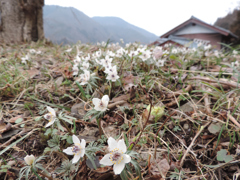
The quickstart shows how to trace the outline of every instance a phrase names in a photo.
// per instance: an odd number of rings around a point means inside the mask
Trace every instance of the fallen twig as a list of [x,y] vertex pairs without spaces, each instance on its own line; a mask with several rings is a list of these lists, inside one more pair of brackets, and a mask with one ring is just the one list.
[[[210,106],[209,98],[208,93],[205,92],[204,95],[204,101],[206,109],[207,114],[212,117],[213,116]],[[201,84],[202,90],[206,91],[205,87],[206,86],[202,85]]]
[[240,125],[230,113],[227,113],[227,117],[237,126],[238,126],[239,129],[240,127]]
[[192,89],[192,85],[188,85],[184,90],[182,89],[178,91],[174,92],[172,92],[166,95],[166,98],[171,98],[175,96],[173,95],[177,96],[176,95],[184,94],[182,93],[188,92]]
[[201,80],[215,83],[219,82],[221,84],[227,85],[235,88],[239,87],[239,84],[233,81],[221,78],[217,80],[212,79],[205,77],[195,77],[197,76],[189,78],[191,80]]
[[206,123],[204,126],[201,126],[200,130],[199,130],[193,139],[191,143],[185,152],[180,162],[180,167],[182,167],[185,159],[188,153],[194,144],[194,143],[196,139],[204,129],[204,128],[208,126],[211,122]]

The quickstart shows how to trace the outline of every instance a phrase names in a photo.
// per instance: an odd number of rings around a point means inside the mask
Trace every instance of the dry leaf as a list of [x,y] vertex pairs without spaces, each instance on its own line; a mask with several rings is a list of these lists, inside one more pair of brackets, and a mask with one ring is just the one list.
[[140,77],[136,76],[134,76],[131,74],[123,78],[122,83],[123,81],[123,88],[127,91],[129,91],[133,88],[137,87],[137,85],[140,81]]
[[16,120],[20,118],[24,119],[23,118],[23,115],[19,115],[17,116],[12,118],[7,122],[11,123],[15,123]]
[[167,174],[168,170],[169,172],[170,166],[167,160],[168,159],[163,158],[165,159],[159,160],[161,159],[157,159],[155,163],[154,161],[151,165],[150,172],[154,175],[158,175],[165,176],[162,178],[165,178]]

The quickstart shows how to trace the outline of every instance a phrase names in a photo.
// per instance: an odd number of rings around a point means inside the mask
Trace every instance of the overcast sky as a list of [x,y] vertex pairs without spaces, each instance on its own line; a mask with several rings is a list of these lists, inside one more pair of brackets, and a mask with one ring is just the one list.
[[165,33],[170,30],[176,26],[189,19],[192,15],[210,24],[212,24],[216,21],[218,17],[223,17],[231,11],[238,6],[240,0],[45,0],[45,5],[56,5],[68,7],[73,7],[81,11],[85,14],[90,17],[97,16],[113,16],[121,18],[129,23],[144,29],[159,36]]

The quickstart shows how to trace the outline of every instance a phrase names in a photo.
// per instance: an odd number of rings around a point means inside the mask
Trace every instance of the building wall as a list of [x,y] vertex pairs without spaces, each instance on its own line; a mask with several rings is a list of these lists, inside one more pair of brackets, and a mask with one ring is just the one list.
[[198,33],[200,34],[188,34],[178,35],[179,37],[183,37],[193,39],[201,39],[205,40],[210,41],[210,43],[214,49],[216,49],[220,50],[221,48],[221,44],[218,43],[222,42],[222,35],[217,33],[213,34],[212,33],[208,34],[202,34]]
[[173,35],[177,35],[192,34],[208,33],[217,33],[217,32],[213,30],[203,26],[196,24],[192,23],[188,25],[183,27],[175,32],[174,34],[173,32]]

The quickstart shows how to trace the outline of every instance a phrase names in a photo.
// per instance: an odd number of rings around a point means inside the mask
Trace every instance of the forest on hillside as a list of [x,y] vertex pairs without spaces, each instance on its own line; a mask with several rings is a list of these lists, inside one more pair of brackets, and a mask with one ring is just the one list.
[[[216,26],[218,26],[228,30],[231,31],[231,32],[239,37],[240,37],[240,9],[238,8],[237,8],[233,11],[228,13],[225,17],[219,18],[217,20],[214,24]],[[239,38],[234,44],[239,44],[240,42]]]

